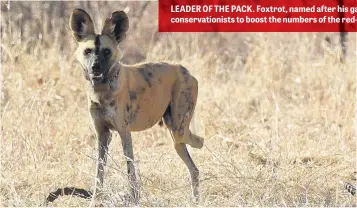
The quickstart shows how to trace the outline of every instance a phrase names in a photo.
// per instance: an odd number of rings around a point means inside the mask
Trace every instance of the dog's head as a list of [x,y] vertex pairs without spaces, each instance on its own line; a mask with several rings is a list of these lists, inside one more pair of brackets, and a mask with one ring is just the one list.
[[120,42],[125,38],[129,25],[128,17],[124,11],[117,11],[112,13],[111,17],[107,18],[105,21],[101,34],[96,34],[94,28],[93,22],[88,14],[83,9],[74,9],[69,23],[74,37],[78,43],[78,47],[76,51],[76,57],[82,66],[84,70],[86,77],[94,87],[100,84],[107,84],[108,82],[111,67],[117,63],[119,55],[119,52],[117,47]]

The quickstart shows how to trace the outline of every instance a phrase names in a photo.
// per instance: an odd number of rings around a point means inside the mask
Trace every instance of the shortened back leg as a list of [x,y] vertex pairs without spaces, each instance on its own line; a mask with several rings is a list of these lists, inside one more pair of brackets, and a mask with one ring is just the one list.
[[178,83],[173,91],[171,106],[171,112],[172,128],[171,128],[173,135],[174,143],[183,143],[188,144],[192,147],[197,148],[202,148],[204,139],[191,133],[189,128],[191,120],[194,114],[195,106],[196,104],[198,91],[197,82],[192,76],[188,82]]

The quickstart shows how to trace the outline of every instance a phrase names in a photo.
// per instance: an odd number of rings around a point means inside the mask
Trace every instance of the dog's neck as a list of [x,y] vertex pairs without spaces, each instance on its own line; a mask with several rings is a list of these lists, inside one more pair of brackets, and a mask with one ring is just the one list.
[[117,62],[110,68],[108,76],[108,83],[93,87],[89,80],[87,85],[88,87],[87,93],[88,91],[88,97],[91,101],[99,104],[102,105],[110,104],[116,97],[120,92],[125,81],[123,74],[124,72],[122,69],[122,65],[118,62]]
[[120,70],[122,68],[120,63],[118,62],[116,62],[109,70],[108,78],[109,82],[109,86],[110,85],[118,79]]

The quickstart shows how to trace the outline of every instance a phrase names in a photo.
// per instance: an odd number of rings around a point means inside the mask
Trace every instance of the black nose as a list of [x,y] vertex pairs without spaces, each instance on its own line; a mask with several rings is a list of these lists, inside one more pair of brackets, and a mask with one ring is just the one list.
[[92,67],[92,69],[93,71],[100,70],[100,64],[98,63],[94,63]]

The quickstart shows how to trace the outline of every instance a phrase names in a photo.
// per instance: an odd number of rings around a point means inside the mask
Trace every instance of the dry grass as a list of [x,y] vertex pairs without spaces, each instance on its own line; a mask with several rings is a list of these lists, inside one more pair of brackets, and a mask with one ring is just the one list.
[[[5,206],[41,206],[47,194],[59,187],[70,186],[89,188],[94,184],[94,162],[96,144],[88,119],[86,95],[83,87],[85,82],[82,72],[73,56],[75,43],[70,34],[67,24],[71,10],[77,5],[89,10],[99,24],[112,10],[127,9],[131,24],[127,38],[122,45],[124,63],[167,60],[182,63],[199,79],[199,94],[195,120],[197,133],[205,138],[205,145],[201,150],[189,149],[201,173],[201,206],[356,206],[356,199],[344,190],[339,181],[353,181],[356,162],[356,137],[354,129],[356,78],[355,35],[350,33],[348,58],[345,64],[339,64],[338,34],[290,33],[157,33],[157,6],[155,2],[150,2],[143,13],[139,9],[143,2],[94,2],[88,3],[58,2],[45,3],[11,2],[9,11],[5,2],[1,2],[2,93],[1,102],[1,118],[2,122],[1,151],[0,201]],[[189,180],[188,174],[183,163],[174,151],[168,131],[156,126],[146,131],[133,134],[135,155],[140,172],[142,184],[141,206],[191,206]],[[106,194],[103,199],[104,206],[123,206],[122,194],[126,192],[126,169],[119,136],[114,134],[105,181]],[[61,197],[52,206],[88,206],[89,202],[80,198]],[[332,41],[329,45],[323,40],[328,35]]]

